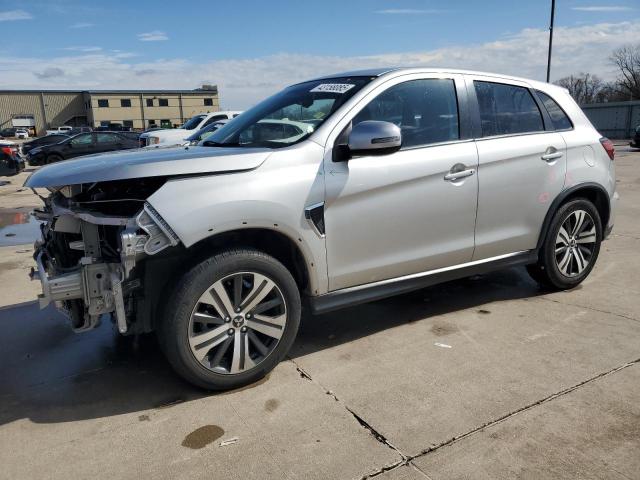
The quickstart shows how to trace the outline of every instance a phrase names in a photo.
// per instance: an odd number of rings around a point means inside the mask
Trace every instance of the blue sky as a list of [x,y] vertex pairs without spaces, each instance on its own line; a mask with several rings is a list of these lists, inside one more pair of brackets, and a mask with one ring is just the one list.
[[[544,43],[548,25],[550,0],[512,1],[497,0],[475,1],[383,0],[263,1],[249,0],[232,2],[191,0],[183,3],[142,0],[129,1],[33,0],[26,2],[0,0],[0,28],[3,40],[0,44],[0,88],[194,88],[203,82],[218,83],[229,107],[244,107],[285,84],[320,73],[390,62],[434,64],[502,71],[540,78],[540,64],[546,64]],[[558,27],[558,75],[573,69],[593,69],[593,58],[604,57],[595,72],[606,77],[613,74],[606,61],[607,51],[621,44],[640,41],[640,2],[628,0],[557,0],[556,23]]]

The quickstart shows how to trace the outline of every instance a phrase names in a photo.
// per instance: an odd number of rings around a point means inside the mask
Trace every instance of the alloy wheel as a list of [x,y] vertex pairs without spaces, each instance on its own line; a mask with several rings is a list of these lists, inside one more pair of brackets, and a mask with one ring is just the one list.
[[575,210],[569,214],[560,227],[556,238],[555,247],[555,258],[557,267],[562,274],[567,277],[575,277],[579,275],[586,269],[590,262],[596,247],[597,236],[595,222],[589,213],[584,210]]
[[265,360],[278,344],[284,332],[287,319],[287,306],[281,291],[275,282],[265,275],[255,272],[239,272],[227,276],[217,281],[202,294],[193,310],[189,324],[189,343],[193,356],[206,368],[220,374],[236,374],[245,372],[255,367]]

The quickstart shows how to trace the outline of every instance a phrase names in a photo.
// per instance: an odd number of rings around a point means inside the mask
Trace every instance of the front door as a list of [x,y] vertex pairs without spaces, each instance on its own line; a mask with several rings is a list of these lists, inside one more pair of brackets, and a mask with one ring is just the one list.
[[469,262],[473,253],[478,181],[476,148],[472,140],[462,140],[460,133],[460,118],[456,90],[465,90],[454,78],[442,77],[395,81],[393,85],[381,87],[365,98],[352,119],[352,126],[364,120],[380,120],[394,123],[402,129],[402,149],[389,155],[355,157],[343,162],[333,162],[329,154],[325,159],[325,214],[327,261],[330,291]]

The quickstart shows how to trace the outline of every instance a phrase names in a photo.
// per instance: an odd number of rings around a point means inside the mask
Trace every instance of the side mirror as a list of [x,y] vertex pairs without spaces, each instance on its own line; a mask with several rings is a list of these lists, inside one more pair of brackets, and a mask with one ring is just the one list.
[[400,128],[393,123],[382,121],[367,120],[354,125],[348,137],[348,147],[351,155],[382,155],[392,153],[400,149],[402,142],[402,137]]

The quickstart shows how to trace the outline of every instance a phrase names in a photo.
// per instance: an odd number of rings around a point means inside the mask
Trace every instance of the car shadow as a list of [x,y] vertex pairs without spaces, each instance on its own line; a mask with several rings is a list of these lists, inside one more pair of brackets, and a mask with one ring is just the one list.
[[[104,417],[153,409],[212,395],[225,395],[225,393],[209,393],[189,385],[174,373],[159,348],[154,336],[121,337],[110,321],[104,321],[99,328],[82,334],[73,333],[62,315],[50,306],[41,311],[35,301],[0,308],[0,425],[25,418],[37,423],[57,423]],[[288,356],[293,359],[411,322],[435,322],[439,315],[482,306],[488,303],[536,296],[542,293],[521,268],[511,269],[446,283],[404,295],[318,316],[304,315],[298,337]]]

